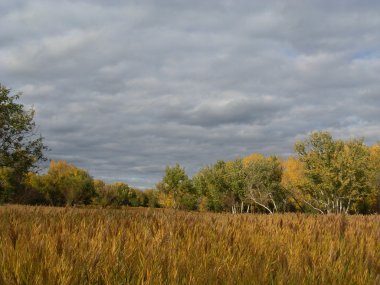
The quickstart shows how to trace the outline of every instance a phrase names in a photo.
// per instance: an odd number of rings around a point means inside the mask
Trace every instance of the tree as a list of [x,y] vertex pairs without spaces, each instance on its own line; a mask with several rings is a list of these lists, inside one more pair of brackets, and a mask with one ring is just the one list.
[[251,154],[243,158],[243,163],[245,166],[249,166],[252,162],[255,162],[260,160],[265,159],[265,156],[259,153],[251,153]]
[[26,182],[28,188],[38,191],[43,194],[44,197],[49,204],[54,205],[64,205],[85,204],[90,204],[96,195],[93,179],[86,171],[64,161],[52,161],[46,175],[38,175],[30,173]]
[[157,189],[161,194],[161,202],[163,206],[170,207],[178,209],[184,209],[191,210],[196,209],[197,200],[195,194],[194,188],[192,182],[189,178],[185,171],[185,169],[178,164],[172,167],[168,166],[166,167],[164,176],[160,182],[156,185]]
[[37,134],[34,118],[35,113],[33,109],[28,110],[24,110],[24,106],[15,102],[21,95],[20,93],[15,95],[10,95],[10,90],[0,84],[0,145],[0,166],[13,168],[17,172],[23,174],[37,167],[37,163],[45,158],[43,152],[46,148],[42,142],[43,138]]
[[142,190],[131,188],[128,184],[121,182],[116,182],[111,184],[107,184],[101,180],[94,180],[96,195],[93,200],[93,203],[104,207],[109,206],[114,206],[118,207],[121,206],[144,207],[159,207],[158,203],[157,192],[152,190],[140,191]]
[[227,205],[232,209],[232,213],[236,213],[240,208],[240,212],[244,212],[246,207],[249,212],[249,205],[244,206],[244,202],[246,199],[246,181],[247,173],[246,168],[242,159],[235,159],[237,160],[227,162],[225,166],[226,170],[225,181],[227,185],[228,189],[226,194],[229,198],[230,205]]
[[193,178],[193,183],[198,195],[202,197],[202,210],[208,210],[216,212],[224,210],[229,210],[231,209],[228,197],[229,188],[227,178],[226,161],[219,160],[213,165],[202,168]]
[[148,189],[144,191],[144,193],[148,199],[147,206],[153,208],[159,208],[160,206],[159,202],[158,191],[157,191],[153,189]]
[[22,94],[11,95],[11,90],[0,84],[0,168],[4,169],[8,169],[8,174],[12,176],[8,181],[12,181],[12,187],[5,188],[0,184],[0,196],[5,197],[7,201],[11,201],[15,192],[21,189],[21,183],[24,176],[28,171],[34,171],[38,165],[38,162],[45,160],[44,153],[46,147],[43,143],[43,138],[37,133],[37,129],[34,120],[34,109],[25,110],[23,105],[16,102]]
[[104,207],[109,206],[120,206],[127,202],[129,186],[126,184],[120,182],[116,182],[112,184],[107,184],[103,181],[98,179],[94,181],[94,186],[96,195],[94,197],[94,203],[100,205]]
[[95,179],[93,183],[94,183],[95,195],[94,195],[92,203],[95,204],[103,206],[103,207],[108,205],[109,198],[108,200],[107,193],[106,184],[103,180],[97,179]]
[[12,168],[6,167],[1,167],[0,170],[0,203],[9,201],[14,191],[14,188],[15,182],[13,181],[14,177],[14,171]]
[[65,198],[66,205],[81,204],[89,204],[95,194],[95,190],[92,177],[86,171],[64,161],[52,161],[48,173],[48,175],[51,180],[52,184],[56,188],[62,193]]
[[[114,182],[114,183],[107,185],[106,189],[108,198],[110,199],[109,201],[111,205],[121,206],[130,204],[129,203],[131,194],[130,195],[131,189],[128,184],[121,182]],[[112,199],[109,198],[112,197]]]
[[220,211],[231,211],[234,213],[245,210],[244,204],[246,187],[245,186],[245,180],[246,174],[244,164],[241,158],[235,160],[226,162],[222,160],[217,161],[215,164],[202,168],[192,179],[195,188],[199,196],[202,197],[200,203],[201,210],[209,210],[217,212]]
[[282,172],[283,171],[281,163],[278,158],[274,156],[255,160],[249,163],[247,167],[246,186],[247,184],[247,199],[258,205],[270,213],[278,212],[281,208],[283,211],[286,203],[286,196],[284,190],[281,186]]
[[370,155],[368,147],[364,143],[362,139],[355,139],[346,141],[340,140],[333,140],[332,136],[327,132],[313,132],[308,139],[296,143],[295,147],[298,157],[303,164],[306,181],[301,187],[303,195],[303,202],[315,210],[321,213],[342,212],[349,213],[353,203],[363,199],[370,193],[370,184],[371,170],[369,160]]
[[306,184],[305,172],[303,163],[296,157],[290,156],[287,160],[283,161],[283,173],[281,182],[281,186],[285,189],[288,195],[288,209],[294,211],[304,211],[303,202],[302,203],[303,198],[303,194],[301,190],[302,186]]
[[375,212],[380,213],[380,141],[370,147],[370,157],[371,179],[371,191],[367,198],[363,201],[361,205],[358,205],[362,213],[373,213]]
[[43,197],[42,201],[38,201],[41,202],[35,204],[47,204],[53,206],[60,206],[65,205],[65,198],[60,188],[50,175],[47,174],[43,175],[39,175],[35,173],[29,172],[26,176],[24,183],[27,189],[28,190],[24,192],[33,193],[37,192]]

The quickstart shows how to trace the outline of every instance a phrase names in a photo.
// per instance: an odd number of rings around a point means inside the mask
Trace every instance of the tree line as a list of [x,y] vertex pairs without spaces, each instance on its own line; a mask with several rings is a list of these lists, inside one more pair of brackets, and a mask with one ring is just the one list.
[[157,184],[157,189],[165,199],[161,203],[168,207],[205,211],[258,212],[274,213],[283,212],[303,212],[327,214],[332,213],[353,213],[367,214],[380,212],[380,144],[378,143],[370,147],[364,144],[363,139],[339,140],[334,140],[329,132],[314,132],[307,139],[295,143],[295,155],[282,160],[279,156],[266,156],[259,154],[253,154],[243,158],[232,161],[219,161],[203,168],[190,179],[180,165],[166,168],[165,174],[161,182]]
[[364,214],[380,212],[380,143],[368,147],[362,139],[335,140],[329,132],[314,132],[306,139],[295,143],[294,147],[295,155],[284,159],[274,155],[270,156],[254,154],[231,161],[220,160],[199,170],[193,177],[189,177],[183,167],[178,164],[166,167],[164,175],[154,189],[142,191],[120,182],[108,184],[100,180],[94,180],[88,172],[64,161],[52,161],[46,174],[38,174],[38,164],[46,159],[44,154],[47,148],[37,130],[34,120],[34,111],[25,109],[22,104],[16,103],[21,94],[11,95],[11,90],[0,84],[0,203],[40,204],[58,206],[84,204],[82,205],[119,206],[161,207],[188,210],[241,213],[313,212],[318,213],[360,213]]

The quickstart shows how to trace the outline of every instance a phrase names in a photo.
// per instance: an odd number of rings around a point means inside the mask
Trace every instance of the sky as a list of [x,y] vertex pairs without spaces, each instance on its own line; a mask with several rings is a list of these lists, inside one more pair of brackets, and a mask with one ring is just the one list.
[[65,160],[89,171],[92,176],[109,182],[122,181],[139,188],[152,187],[160,180],[167,165],[181,164],[191,176],[201,168],[220,159],[229,160],[256,152],[286,157],[293,154],[294,141],[306,138],[312,131],[324,130],[331,132],[334,138],[345,139],[364,137],[367,144],[371,145],[380,139],[380,1],[283,0],[279,1],[200,0],[186,1],[165,0],[145,1],[90,0],[84,1],[0,0],[0,83],[16,92],[23,92],[21,103],[36,110],[35,121],[50,150],[47,155],[50,159]]

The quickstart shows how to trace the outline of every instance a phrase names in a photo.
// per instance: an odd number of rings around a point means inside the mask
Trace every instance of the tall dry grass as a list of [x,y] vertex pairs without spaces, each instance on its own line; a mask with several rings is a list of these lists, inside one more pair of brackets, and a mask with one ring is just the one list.
[[122,210],[3,206],[0,210],[0,284],[380,284],[380,216],[321,216],[289,214],[281,215],[241,215],[177,212],[168,210],[140,209]]

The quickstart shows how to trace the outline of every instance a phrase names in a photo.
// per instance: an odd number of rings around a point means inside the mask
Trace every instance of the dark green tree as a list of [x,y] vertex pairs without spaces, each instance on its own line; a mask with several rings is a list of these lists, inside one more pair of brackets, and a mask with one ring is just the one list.
[[198,195],[202,197],[202,210],[208,210],[216,212],[223,211],[230,211],[231,207],[234,203],[234,196],[231,188],[229,183],[233,179],[229,179],[229,174],[227,168],[227,164],[224,160],[219,160],[213,165],[202,168],[193,178],[193,182]]
[[3,173],[7,173],[8,176],[7,181],[12,181],[6,185],[0,184],[0,202],[13,201],[18,191],[23,191],[21,186],[24,176],[27,172],[36,170],[39,162],[45,160],[44,152],[47,148],[43,143],[43,138],[38,134],[34,118],[35,113],[33,109],[26,110],[22,104],[15,102],[21,97],[21,92],[12,96],[11,90],[0,84],[0,167]]

